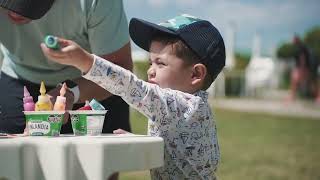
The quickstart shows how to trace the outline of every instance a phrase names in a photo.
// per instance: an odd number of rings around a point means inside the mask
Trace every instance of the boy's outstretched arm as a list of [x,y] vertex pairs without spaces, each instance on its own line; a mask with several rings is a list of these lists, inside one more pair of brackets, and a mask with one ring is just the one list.
[[[57,38],[60,44],[61,50],[53,50],[48,48],[42,43],[41,46],[42,50],[46,57],[58,63],[74,66],[84,72],[91,67],[93,59],[92,60],[92,55],[83,49],[77,44],[75,42],[60,38]],[[107,98],[113,94],[110,93],[93,82],[86,79],[82,77],[72,80],[78,84],[80,91],[80,98],[78,102],[83,102],[86,100],[94,98],[98,100],[102,100]],[[132,69],[132,66],[130,50],[130,44],[128,43],[118,50],[110,54],[102,55],[102,57],[109,57],[106,59],[113,61],[121,66],[130,70]],[[67,106],[69,110],[73,105],[73,98],[71,95],[68,99]],[[56,93],[50,94],[55,97],[55,96],[59,95],[59,90],[57,90]],[[123,59],[119,62],[118,59]]]
[[[83,49],[78,45],[72,41],[67,40],[59,38],[58,40],[61,48],[60,50],[55,50],[48,48],[43,42],[40,46],[45,56],[49,59],[61,64],[69,65],[74,66],[84,72],[87,67],[85,66],[90,66],[90,61],[92,65],[90,57],[91,55]],[[78,102],[82,102],[86,100],[86,99],[90,99],[94,98],[98,99],[100,98],[94,97],[87,98],[92,94],[84,92],[83,89],[88,89],[87,86],[95,87],[94,83],[91,82],[81,77],[76,79],[72,79],[78,84],[80,92],[80,97]],[[67,97],[66,106],[66,110],[71,110],[73,106],[74,98],[73,93],[67,92],[65,96]],[[98,94],[98,90],[93,91],[97,93],[94,94],[104,98],[108,97],[108,93],[100,87],[96,86],[101,91]],[[52,97],[53,101],[59,94],[59,88],[55,88],[47,93]]]

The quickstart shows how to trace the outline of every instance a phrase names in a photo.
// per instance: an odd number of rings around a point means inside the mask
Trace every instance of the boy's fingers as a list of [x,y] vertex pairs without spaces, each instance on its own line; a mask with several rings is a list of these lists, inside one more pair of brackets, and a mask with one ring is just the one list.
[[41,49],[43,52],[45,56],[49,58],[50,57],[50,53],[48,49],[44,43],[41,43],[40,45]]
[[40,45],[42,50],[47,57],[52,58],[64,58],[65,55],[60,52],[61,51],[51,49],[47,47],[44,43],[41,43]]
[[76,46],[71,45],[67,45],[69,46],[61,47],[60,51],[64,53],[68,53],[72,51],[74,51],[75,47]]
[[62,48],[67,46],[71,44],[71,41],[61,38],[58,38],[58,42],[60,47]]

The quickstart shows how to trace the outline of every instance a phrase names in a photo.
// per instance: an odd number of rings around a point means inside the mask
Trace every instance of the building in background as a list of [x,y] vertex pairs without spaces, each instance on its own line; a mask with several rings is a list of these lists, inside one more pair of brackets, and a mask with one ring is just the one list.
[[263,92],[276,88],[277,84],[277,80],[279,75],[276,70],[276,66],[274,58],[263,56],[261,54],[261,41],[260,36],[257,32],[253,38],[253,42],[251,56],[250,61],[245,71],[245,94],[248,96],[257,96],[262,95]]
[[234,22],[229,22],[226,31],[225,43],[226,49],[226,68],[231,69],[235,66],[235,42],[236,34],[235,32],[236,26]]

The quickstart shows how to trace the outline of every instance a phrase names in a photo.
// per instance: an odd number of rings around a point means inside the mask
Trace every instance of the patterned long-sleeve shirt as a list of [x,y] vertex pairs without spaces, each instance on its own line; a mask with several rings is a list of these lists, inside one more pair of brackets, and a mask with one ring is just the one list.
[[95,56],[94,62],[90,70],[83,77],[96,83],[103,88],[116,95],[120,96],[130,105],[146,116],[148,117],[148,135],[162,137],[165,145],[164,150],[164,166],[159,168],[151,169],[151,175],[152,179],[174,180],[195,179],[216,179],[215,173],[220,156],[215,123],[211,109],[207,101],[208,95],[206,91],[199,91],[194,94],[190,94],[168,88],[164,89],[154,84],[149,83],[137,78],[133,73],[107,61],[99,57]]

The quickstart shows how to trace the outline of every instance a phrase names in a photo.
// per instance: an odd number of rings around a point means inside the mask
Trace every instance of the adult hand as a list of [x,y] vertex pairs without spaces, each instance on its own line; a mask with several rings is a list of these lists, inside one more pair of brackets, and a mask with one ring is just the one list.
[[[66,99],[66,110],[72,110],[74,100],[74,96],[72,92],[68,90],[67,90],[65,95]],[[61,86],[58,86],[47,93],[50,97],[50,99],[53,105],[54,105],[55,101],[56,101],[56,97],[60,95],[60,92]],[[64,115],[63,124],[67,123],[69,118],[69,114],[67,111]]]

